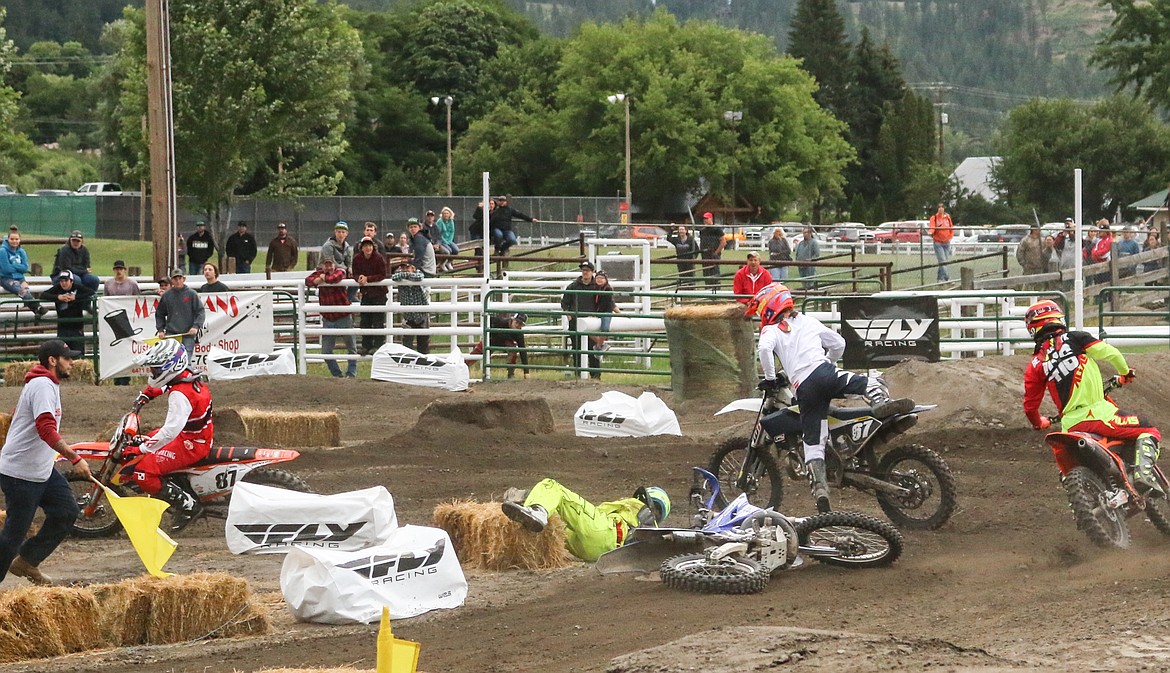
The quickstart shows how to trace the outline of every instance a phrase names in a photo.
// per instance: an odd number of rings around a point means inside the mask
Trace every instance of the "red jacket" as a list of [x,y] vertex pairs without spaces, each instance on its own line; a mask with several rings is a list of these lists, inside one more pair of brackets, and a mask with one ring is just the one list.
[[773,281],[767,269],[761,267],[754,273],[749,272],[749,268],[745,266],[736,272],[733,282],[733,292],[738,295],[749,295],[745,297],[737,298],[737,302],[745,304],[760,290],[772,283]]
[[[360,252],[354,255],[352,267],[355,280],[361,276],[366,276],[368,282],[373,283],[385,280],[387,276],[387,267],[385,257],[375,249],[368,259]],[[386,298],[389,289],[385,286],[366,286],[361,289],[363,298]]]
[[1089,262],[1094,263],[1099,263],[1107,261],[1110,259],[1112,244],[1112,236],[1109,234],[1105,234],[1095,241],[1091,250]]
[[[343,287],[322,286],[318,288],[319,298],[319,304],[323,306],[350,306],[347,289]],[[307,277],[306,284],[312,288],[316,279],[323,276],[325,283],[333,284],[342,282],[347,277],[344,269],[335,269],[333,273],[327,274],[321,271],[315,271]],[[323,313],[322,317],[327,320],[336,321],[352,314],[349,313]]]

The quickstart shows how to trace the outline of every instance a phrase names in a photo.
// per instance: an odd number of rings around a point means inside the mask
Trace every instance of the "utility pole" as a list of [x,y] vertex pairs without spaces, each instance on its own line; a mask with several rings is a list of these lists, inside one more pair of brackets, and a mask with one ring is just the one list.
[[431,97],[432,104],[437,105],[441,102],[446,105],[447,158],[447,193],[448,197],[453,196],[452,181],[452,112],[453,96],[448,95],[441,97]]
[[145,6],[147,54],[150,180],[154,278],[164,278],[169,274],[168,267],[174,262],[177,212],[175,197],[175,185],[169,27],[169,0],[146,0]]

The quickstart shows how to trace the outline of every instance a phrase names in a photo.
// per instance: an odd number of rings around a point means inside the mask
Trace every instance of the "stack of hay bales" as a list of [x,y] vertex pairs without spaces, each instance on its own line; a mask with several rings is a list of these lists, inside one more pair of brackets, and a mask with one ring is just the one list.
[[263,446],[298,447],[333,447],[341,445],[341,428],[337,412],[286,412],[240,408],[234,409],[215,410],[215,430],[242,436]]
[[[24,377],[38,362],[34,360],[28,361],[12,362],[6,365],[3,371],[5,387],[18,387],[24,385]],[[67,384],[78,383],[93,385],[96,380],[96,374],[92,362],[85,359],[79,359],[74,361],[69,379],[63,382]]]
[[167,644],[207,638],[265,634],[272,630],[266,614],[252,601],[245,580],[225,574],[196,574],[162,579],[144,577],[113,584],[74,588],[60,587],[24,587],[0,594],[0,662],[55,656],[94,649],[150,644]]
[[498,571],[512,569],[555,569],[571,565],[575,560],[567,550],[565,526],[559,517],[553,516],[541,534],[532,534],[505,516],[498,502],[481,503],[465,500],[438,504],[433,513],[435,524],[447,532],[463,567]]
[[665,323],[670,349],[673,399],[680,401],[697,398],[732,399],[750,394],[756,384],[756,354],[754,348],[755,323],[743,319],[743,305],[736,303],[674,307],[665,311]]

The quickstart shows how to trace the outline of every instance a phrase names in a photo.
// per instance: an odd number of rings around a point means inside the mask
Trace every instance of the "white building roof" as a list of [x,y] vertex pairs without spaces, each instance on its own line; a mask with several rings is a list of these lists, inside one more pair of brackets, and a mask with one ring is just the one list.
[[991,173],[996,163],[1000,161],[1000,157],[968,157],[962,161],[950,176],[956,180],[963,191],[980,196],[990,202],[997,202],[997,195],[992,189],[990,183]]

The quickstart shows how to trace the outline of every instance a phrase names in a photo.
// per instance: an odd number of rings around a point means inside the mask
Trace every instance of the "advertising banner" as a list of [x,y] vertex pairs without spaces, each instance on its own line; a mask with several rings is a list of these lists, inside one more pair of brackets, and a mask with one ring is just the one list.
[[586,437],[637,437],[666,434],[673,435],[683,435],[676,415],[663,401],[651,392],[644,392],[637,398],[618,391],[606,391],[600,399],[584,403],[574,414],[575,435]]
[[469,384],[469,370],[460,353],[456,352],[441,355],[433,354],[421,354],[400,344],[391,342],[384,345],[375,352],[371,365],[371,379],[418,386],[442,388],[451,391],[462,391],[467,389]]
[[292,348],[280,349],[273,354],[255,353],[234,353],[213,347],[208,354],[206,360],[206,369],[209,380],[226,380],[268,375],[289,375],[296,374],[296,362]]
[[850,297],[841,299],[842,335],[847,342],[843,360],[844,367],[852,369],[886,368],[905,360],[936,362],[940,359],[940,338],[937,300],[932,297]]
[[[205,313],[205,324],[198,336],[193,362],[198,372],[206,370],[206,355],[214,348],[233,353],[271,353],[274,348],[272,297],[269,292],[235,291],[201,295]],[[98,301],[99,325],[100,379],[144,373],[133,371],[135,359],[149,348],[145,341],[156,336],[155,318],[159,297],[154,295],[100,297]]]

